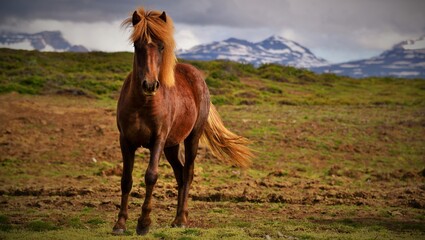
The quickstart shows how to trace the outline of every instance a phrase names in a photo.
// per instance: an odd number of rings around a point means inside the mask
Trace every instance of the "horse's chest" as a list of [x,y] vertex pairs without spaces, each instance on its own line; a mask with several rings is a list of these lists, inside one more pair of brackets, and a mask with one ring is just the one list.
[[155,130],[156,128],[153,124],[149,122],[144,118],[137,114],[132,115],[128,118],[124,127],[122,127],[122,132],[127,140],[133,143],[133,145],[146,147],[147,148],[151,145],[152,137],[157,134],[155,134]]

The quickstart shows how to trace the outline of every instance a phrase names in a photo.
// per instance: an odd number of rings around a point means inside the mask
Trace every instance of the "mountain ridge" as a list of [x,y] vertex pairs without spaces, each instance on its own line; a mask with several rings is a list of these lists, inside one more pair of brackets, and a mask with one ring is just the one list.
[[390,49],[383,52],[379,55],[371,58],[328,65],[310,69],[318,73],[334,73],[340,75],[344,75],[356,78],[362,78],[372,76],[383,77],[388,76],[392,77],[413,78],[425,78],[425,35],[415,40],[406,40],[396,44]]
[[81,45],[72,45],[65,39],[60,31],[44,31],[36,33],[22,33],[7,31],[0,31],[0,47],[3,47],[15,49],[33,50],[44,51],[56,51],[61,52],[65,51],[76,52],[88,52],[89,50],[85,47]]
[[252,42],[245,40],[235,38],[231,38],[221,41],[217,41],[207,44],[198,45],[188,50],[181,50],[177,52],[178,57],[190,60],[206,60],[225,59],[239,62],[248,63],[258,66],[268,63],[275,63],[305,68],[322,66],[330,64],[326,60],[317,57],[308,49],[295,42],[276,35],[274,35],[259,42]]
[[377,56],[365,59],[332,64],[328,62],[324,59],[316,56],[307,48],[294,41],[289,40],[273,34],[272,36],[261,41],[255,43],[240,39],[235,38],[231,38],[221,41],[198,45],[188,50],[181,50],[177,52],[178,57],[189,60],[209,60],[224,59],[239,62],[252,64],[257,67],[263,64],[272,63],[310,69],[317,73],[331,73],[348,76],[356,78],[361,78],[373,76],[383,77],[387,76],[409,78],[425,78],[425,36],[414,40],[406,40],[396,44],[392,48],[385,51]]
[[[357,78],[361,78],[373,76],[383,77],[387,76],[409,78],[421,78],[425,79],[425,35],[416,39],[406,40],[393,45],[393,47],[381,53],[380,55],[365,59],[332,64],[322,58],[315,55],[306,47],[296,42],[277,35],[273,35],[259,42],[252,42],[242,39],[234,38],[230,38],[220,41],[197,45],[187,50],[177,50],[176,53],[179,58],[190,60],[200,60],[207,61],[221,59],[250,64],[258,67],[262,65],[271,63],[308,69],[317,73],[332,73]],[[87,48],[81,45],[72,45],[65,39],[60,31],[46,31],[35,33],[21,33],[2,31],[0,33],[0,47],[30,50],[63,52],[67,51],[74,52],[89,52]]]

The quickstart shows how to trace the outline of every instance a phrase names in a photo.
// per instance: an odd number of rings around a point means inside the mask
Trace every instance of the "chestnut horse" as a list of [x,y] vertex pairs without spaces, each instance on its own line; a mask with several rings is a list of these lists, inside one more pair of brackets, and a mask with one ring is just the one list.
[[[150,159],[145,175],[146,192],[141,215],[138,219],[136,233],[142,235],[148,233],[151,224],[150,213],[152,209],[152,193],[158,177],[158,164],[162,150],[172,167],[178,186],[178,199],[177,214],[171,226],[179,227],[187,225],[188,211],[188,195],[194,172],[194,161],[197,154],[198,144],[200,139],[208,146],[216,157],[242,167],[248,167],[252,154],[247,146],[248,140],[238,136],[225,128],[216,110],[210,102],[210,96],[205,82],[199,70],[188,64],[177,64],[174,52],[175,48],[172,19],[163,12],[149,11],[139,8],[127,19],[123,22],[123,26],[132,26],[132,34],[129,39],[134,43],[134,54],[133,69],[123,84],[117,107],[117,123],[120,134],[120,144],[123,161],[123,172],[121,182],[121,205],[117,221],[113,229],[114,234],[121,234],[126,230],[125,223],[128,217],[128,201],[133,182],[132,173],[136,149],[142,146],[150,150]],[[179,159],[179,145],[183,141],[185,149],[185,159]]]

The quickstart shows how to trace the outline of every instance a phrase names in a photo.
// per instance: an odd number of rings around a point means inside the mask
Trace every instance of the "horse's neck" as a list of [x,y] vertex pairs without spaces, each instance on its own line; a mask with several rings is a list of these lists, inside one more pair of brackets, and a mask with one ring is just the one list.
[[140,80],[136,77],[137,75],[134,69],[133,71],[129,76],[127,80],[129,86],[128,91],[129,91],[128,94],[135,95],[142,95],[142,89],[141,80]]

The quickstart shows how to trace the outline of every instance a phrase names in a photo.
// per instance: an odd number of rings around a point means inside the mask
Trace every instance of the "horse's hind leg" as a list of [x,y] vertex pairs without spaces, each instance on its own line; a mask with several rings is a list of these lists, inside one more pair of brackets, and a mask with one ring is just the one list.
[[179,145],[165,149],[164,150],[165,155],[166,157],[173,169],[174,173],[178,186],[178,201],[177,214],[175,219],[172,224],[172,226],[182,226],[186,221],[180,218],[182,210],[181,208],[183,201],[183,190],[182,192],[183,186],[183,166],[181,162],[179,160]]
[[178,227],[183,227],[187,224],[188,216],[188,199],[190,187],[193,179],[194,173],[194,161],[196,157],[199,143],[200,134],[192,134],[195,132],[191,132],[193,133],[185,140],[185,164],[184,162],[182,181],[181,188],[179,185],[179,198],[176,218],[175,219],[172,225]]
[[121,151],[123,159],[123,172],[121,180],[121,189],[122,193],[120,210],[118,215],[118,219],[113,229],[113,234],[123,234],[126,229],[125,224],[128,217],[128,202],[129,194],[131,190],[133,181],[132,180],[132,174],[134,163],[135,149],[130,146],[123,137],[120,137],[120,141]]

